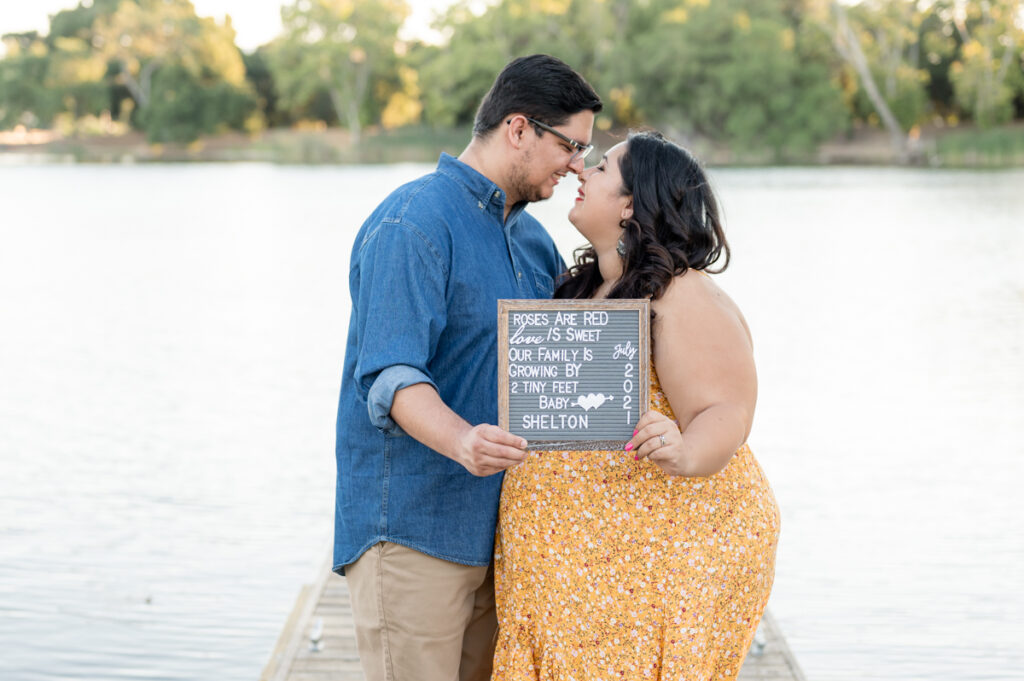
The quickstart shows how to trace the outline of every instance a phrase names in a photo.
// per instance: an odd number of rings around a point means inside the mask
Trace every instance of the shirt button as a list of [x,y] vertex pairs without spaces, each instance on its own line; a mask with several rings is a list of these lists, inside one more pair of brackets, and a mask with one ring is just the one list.
[[522,273],[518,271],[517,276],[520,280],[522,277]]
[[495,198],[500,198],[500,192],[498,191],[496,191],[494,195]]
[[483,209],[484,207],[483,203],[480,201],[478,201],[478,208]]

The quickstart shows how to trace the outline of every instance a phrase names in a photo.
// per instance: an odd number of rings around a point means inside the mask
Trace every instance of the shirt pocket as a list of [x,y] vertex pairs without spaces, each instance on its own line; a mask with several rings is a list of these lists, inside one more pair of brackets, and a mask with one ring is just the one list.
[[539,298],[551,298],[554,291],[554,283],[552,277],[542,272],[535,272],[535,282],[536,296]]

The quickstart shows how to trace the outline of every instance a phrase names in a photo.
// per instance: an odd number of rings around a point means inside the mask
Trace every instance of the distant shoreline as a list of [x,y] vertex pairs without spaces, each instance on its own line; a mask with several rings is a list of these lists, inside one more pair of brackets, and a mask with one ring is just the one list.
[[[106,163],[259,162],[283,164],[370,164],[411,162],[434,163],[442,150],[454,153],[462,149],[471,135],[469,128],[433,129],[412,126],[391,131],[368,129],[360,146],[352,145],[348,131],[337,128],[315,129],[271,129],[252,135],[234,131],[201,138],[192,144],[149,144],[138,131],[117,135],[64,136],[52,130],[28,130],[0,131],[0,163]],[[933,167],[956,168],[1024,168],[1024,123],[983,131],[968,127],[924,130],[910,145],[911,159],[904,164],[890,146],[885,132],[875,129],[865,129],[820,145],[815,152],[791,155],[781,161],[766,151],[740,152],[702,140],[681,139],[709,166],[832,165]],[[607,149],[629,131],[598,131],[594,138],[599,149]]]

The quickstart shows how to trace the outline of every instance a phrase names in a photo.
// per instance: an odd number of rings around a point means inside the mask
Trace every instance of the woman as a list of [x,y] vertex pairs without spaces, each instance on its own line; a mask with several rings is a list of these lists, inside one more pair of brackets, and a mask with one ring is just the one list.
[[735,679],[767,602],[773,579],[779,520],[773,493],[746,443],[756,400],[756,378],[749,330],[738,308],[704,271],[725,255],[720,271],[728,264],[729,249],[720,224],[716,200],[698,163],[683,149],[653,132],[633,134],[580,176],[581,188],[568,217],[589,243],[554,296],[562,298],[650,298],[652,311],[651,406],[623,451],[537,452],[505,476],[496,547],[496,592],[500,628],[492,680],[691,679]]

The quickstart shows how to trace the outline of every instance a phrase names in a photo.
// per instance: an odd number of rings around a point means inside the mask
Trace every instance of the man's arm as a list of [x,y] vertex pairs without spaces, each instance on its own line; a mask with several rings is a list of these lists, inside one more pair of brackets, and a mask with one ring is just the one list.
[[[471,426],[444,403],[430,374],[428,364],[446,323],[447,260],[421,230],[406,222],[382,224],[363,245],[360,254],[360,299],[365,303],[360,312],[361,335],[355,373],[358,388],[364,389],[370,422],[385,433],[400,429],[420,442],[461,464],[474,475],[483,476],[496,473],[524,459],[524,441],[492,425]],[[366,301],[372,301],[381,308],[372,310]]]
[[472,426],[447,406],[433,386],[427,383],[419,383],[398,390],[395,394],[390,412],[391,417],[406,433],[425,445],[462,465],[475,476],[487,476],[502,471],[523,461],[526,456],[525,448],[527,443],[523,438],[511,434],[494,425],[484,424]]

